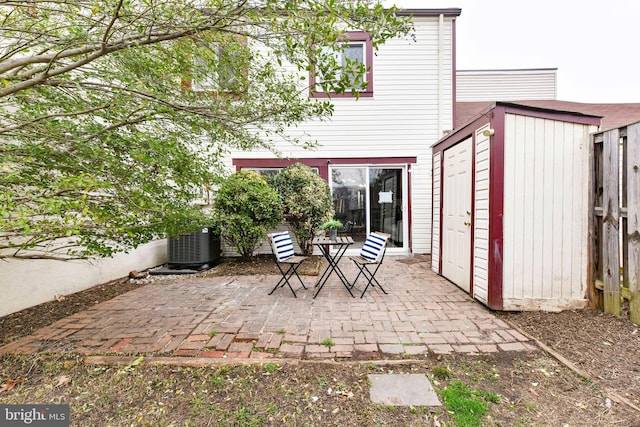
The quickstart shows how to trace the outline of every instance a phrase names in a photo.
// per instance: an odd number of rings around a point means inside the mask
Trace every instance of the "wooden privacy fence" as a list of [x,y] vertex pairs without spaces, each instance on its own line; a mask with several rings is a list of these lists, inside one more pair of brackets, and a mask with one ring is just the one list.
[[590,298],[594,306],[620,317],[625,306],[623,301],[628,299],[629,317],[633,323],[640,324],[640,122],[627,126],[593,134],[591,138],[590,165],[591,174],[590,179],[590,244]]

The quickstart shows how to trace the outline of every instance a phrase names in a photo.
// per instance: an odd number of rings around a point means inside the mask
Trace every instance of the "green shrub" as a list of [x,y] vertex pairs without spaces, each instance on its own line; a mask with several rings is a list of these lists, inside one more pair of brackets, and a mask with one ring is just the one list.
[[322,230],[322,225],[333,218],[335,212],[333,202],[328,183],[309,167],[298,163],[284,169],[271,179],[271,184],[278,192],[284,205],[284,216],[291,227],[303,254],[310,255],[313,251],[312,240],[315,235]]
[[214,223],[225,242],[231,246],[245,259],[251,258],[255,249],[265,237],[267,230],[274,228],[282,219],[282,204],[277,192],[271,187],[263,177],[252,171],[242,171],[233,174],[222,183],[213,205],[213,211]]

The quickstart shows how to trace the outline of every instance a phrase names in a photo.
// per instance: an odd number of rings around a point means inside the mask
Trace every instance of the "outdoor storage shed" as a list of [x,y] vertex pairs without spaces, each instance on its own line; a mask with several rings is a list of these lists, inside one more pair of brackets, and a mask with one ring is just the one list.
[[447,278],[488,307],[498,310],[558,310],[583,307],[587,304],[589,159],[589,135],[598,129],[601,118],[577,113],[529,107],[515,103],[496,102],[433,145],[433,204],[432,269]]

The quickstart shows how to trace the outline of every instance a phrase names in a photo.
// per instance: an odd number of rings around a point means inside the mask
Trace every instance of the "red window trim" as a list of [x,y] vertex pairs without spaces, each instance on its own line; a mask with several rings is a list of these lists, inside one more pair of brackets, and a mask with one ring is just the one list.
[[315,98],[345,98],[368,97],[373,97],[373,50],[370,33],[361,31],[355,31],[351,32],[348,32],[344,41],[365,42],[365,58],[368,69],[367,70],[365,76],[367,83],[366,89],[355,94],[348,92],[340,94],[333,92],[319,92],[312,89],[316,87],[316,75],[315,70],[310,70],[310,97]]
[[238,172],[244,168],[284,168],[296,163],[301,163],[311,167],[317,168],[321,177],[328,181],[329,177],[328,170],[329,165],[389,165],[414,164],[418,161],[416,157],[391,157],[369,158],[314,158],[292,159],[269,159],[265,158],[253,159],[233,159],[232,162]]

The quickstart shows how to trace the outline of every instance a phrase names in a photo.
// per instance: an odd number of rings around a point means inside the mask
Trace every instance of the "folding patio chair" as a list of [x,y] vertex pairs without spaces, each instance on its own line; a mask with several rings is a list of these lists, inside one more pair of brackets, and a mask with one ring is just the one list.
[[[298,267],[308,257],[302,256],[296,256],[294,253],[293,242],[288,231],[268,234],[269,241],[272,249],[276,264],[282,275],[282,277],[269,294],[270,296],[280,286],[288,285],[295,297],[298,297],[290,283],[289,279],[295,274],[305,290],[306,288],[297,271]],[[282,267],[282,265],[288,265],[286,272]]]
[[352,287],[354,287],[361,274],[368,281],[361,295],[361,299],[370,286],[378,286],[385,295],[387,293],[374,276],[382,264],[386,250],[386,247],[390,234],[378,232],[374,232],[369,234],[363,245],[360,256],[351,258],[360,271],[353,282]]

